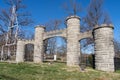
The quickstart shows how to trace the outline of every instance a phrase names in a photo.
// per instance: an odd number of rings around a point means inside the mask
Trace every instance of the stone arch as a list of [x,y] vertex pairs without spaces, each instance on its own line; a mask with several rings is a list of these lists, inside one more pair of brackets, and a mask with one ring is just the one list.
[[95,67],[97,70],[108,71],[114,71],[114,54],[113,37],[113,26],[111,25],[104,25],[98,26],[93,29],[93,31],[83,32],[85,33],[80,33],[80,17],[74,15],[74,16],[67,17],[66,22],[66,24],[67,28],[63,30],[59,30],[47,32],[45,32],[45,30],[44,26],[40,26],[38,25],[35,29],[35,36],[34,41],[32,41],[18,40],[17,44],[16,61],[19,62],[23,62],[24,50],[24,45],[29,42],[30,43],[32,43],[33,42],[35,46],[34,49],[34,62],[37,63],[42,63],[43,59],[42,61],[43,43],[43,41],[46,39],[56,36],[61,36],[66,38],[67,40],[67,65],[69,66],[73,66],[77,65],[77,67],[80,63],[79,59],[80,57],[80,50],[79,40],[83,39],[87,37],[91,37],[93,36],[95,44]]
[[[86,40],[86,41],[83,42],[85,42],[88,40],[87,39],[90,41],[88,44],[93,42],[94,45],[94,42],[93,35],[90,31],[90,35],[86,36],[82,38],[80,38],[79,42],[83,41],[84,40]],[[81,42],[80,45],[82,45]],[[87,35],[87,34],[86,33],[86,35]]]
[[45,31],[43,40],[54,37],[61,37],[66,38],[67,36],[66,32],[68,31],[65,29],[61,30],[57,30],[46,32]]
[[53,37],[48,37],[43,40],[44,41],[48,39],[56,37],[60,37],[66,40],[67,40],[67,38],[63,36],[51,36]]
[[[81,52],[80,61],[81,65],[83,65],[83,64],[87,66],[92,67],[94,70],[95,68],[95,62],[94,49],[94,41],[92,37],[88,36],[88,37],[80,39],[79,41],[80,43],[80,54]],[[89,44],[89,45],[88,46],[88,44]]]
[[[60,42],[61,42],[61,45],[62,43],[60,40],[60,39],[65,41],[65,47],[67,50],[66,42],[66,38],[62,36],[63,37],[59,36],[54,36],[44,39],[44,52],[45,50],[45,48],[49,50],[47,51],[43,53],[45,58],[44,59],[45,62],[48,58],[51,58],[53,61],[54,55],[56,55],[56,57],[56,61],[58,57],[57,55],[61,55],[59,54],[55,54],[50,55],[49,52],[50,54],[49,49],[50,49],[46,43],[45,43],[48,39],[48,41],[51,39],[53,39],[54,41],[55,37],[57,39],[56,41],[55,39],[56,43]],[[55,50],[56,50],[56,49],[53,49],[53,50],[52,49],[53,53],[57,53],[58,52],[61,51],[57,49],[57,50],[58,51],[56,52],[53,51]],[[64,60],[66,60],[66,57],[64,56]],[[59,48],[61,47],[60,45]],[[62,59],[63,61],[63,58],[61,58]],[[50,43],[49,41],[48,44],[49,43]],[[54,46],[54,44],[52,45]],[[47,45],[47,46],[46,47],[46,45]],[[56,48],[58,47],[55,47]],[[46,53],[46,54],[45,55],[45,53]],[[66,53],[65,52],[65,54],[66,54]],[[60,60],[60,57],[59,58]],[[56,45],[57,45],[57,44],[56,44]]]

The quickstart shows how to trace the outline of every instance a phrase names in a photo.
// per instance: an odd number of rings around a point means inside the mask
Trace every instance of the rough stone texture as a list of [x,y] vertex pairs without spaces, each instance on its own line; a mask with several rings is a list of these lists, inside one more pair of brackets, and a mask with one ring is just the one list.
[[29,44],[33,44],[34,46],[34,40],[21,40],[24,41],[24,45]]
[[94,32],[95,47],[95,68],[98,70],[106,71],[110,71],[113,72],[114,70],[114,52],[113,37],[113,27],[110,25],[103,25],[99,27],[98,27],[93,30]]
[[24,41],[20,40],[18,40],[17,45],[16,57],[16,61],[17,63],[20,62],[24,62]]
[[83,33],[81,33],[79,35],[79,40],[87,38],[93,38],[92,31],[91,30]]
[[44,39],[43,37],[44,40],[50,38],[57,36],[63,37],[66,38],[68,36],[66,34],[67,30],[65,29],[61,30],[57,30],[46,32],[44,34]]
[[19,39],[17,43],[17,47],[16,56],[16,62],[24,62],[24,57],[25,53],[24,49],[25,51],[25,45],[28,44],[34,44],[34,40],[25,40]]
[[37,26],[35,29],[35,36],[34,49],[34,62],[37,63],[42,63],[42,58],[43,60],[42,55],[43,50],[42,52],[43,48],[43,39],[44,31],[44,27],[42,26]]
[[77,16],[72,16],[68,17],[66,21],[67,29],[67,64],[68,66],[72,66],[79,65],[79,60],[80,56],[79,52],[80,54],[80,49],[78,48],[80,48],[79,44],[78,37],[80,30],[80,18]]
[[[63,37],[67,39],[67,65],[70,66],[75,66],[80,64],[80,45],[79,41],[84,38],[92,38],[92,31],[84,32],[85,33],[80,33],[80,18],[77,16],[71,16],[67,18],[66,21],[67,28],[63,30],[59,30],[47,32],[44,32],[44,27],[40,26],[37,26],[35,29],[35,36],[34,40],[18,40],[17,46],[16,59],[17,62],[24,62],[24,48],[25,44],[31,43],[34,44],[34,62],[37,63],[42,63],[43,55],[42,57],[43,43],[44,40],[55,36],[59,36]],[[114,54],[113,37],[113,29],[112,25],[102,25],[100,26],[95,28],[93,31],[94,37],[93,35],[95,42],[95,67],[97,70],[108,71],[114,71]]]

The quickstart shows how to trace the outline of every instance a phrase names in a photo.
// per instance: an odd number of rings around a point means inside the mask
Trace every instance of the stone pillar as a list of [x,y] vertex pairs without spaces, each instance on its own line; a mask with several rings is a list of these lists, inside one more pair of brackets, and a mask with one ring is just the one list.
[[108,25],[104,24],[100,26],[95,28],[94,27],[93,34],[94,32],[95,47],[95,67],[97,70],[108,71],[113,72],[114,70],[114,52],[113,37],[113,26],[112,25]]
[[16,57],[16,61],[17,63],[22,62],[24,62],[24,58],[25,50],[24,52],[25,48],[24,50],[25,46],[24,41],[20,40],[18,40],[17,44]]
[[80,53],[78,35],[80,32],[80,18],[77,16],[71,16],[66,19],[67,31],[67,64],[68,66],[72,66],[79,65],[79,60],[80,56],[79,53]]
[[43,55],[42,57],[43,49],[43,42],[44,32],[44,28],[45,27],[41,26],[38,25],[35,29],[35,37],[34,50],[34,62],[37,63],[41,63],[43,60],[42,61],[43,57],[42,59]]

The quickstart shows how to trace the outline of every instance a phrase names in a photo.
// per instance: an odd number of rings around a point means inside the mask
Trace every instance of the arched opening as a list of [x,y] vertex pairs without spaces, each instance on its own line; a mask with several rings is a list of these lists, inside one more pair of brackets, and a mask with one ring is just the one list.
[[80,51],[81,55],[80,59],[80,63],[86,65],[84,66],[88,66],[94,68],[95,68],[95,62],[94,49],[94,43],[92,38],[84,38],[80,40]]
[[44,40],[44,54],[43,55],[44,59],[42,60],[47,61],[59,61],[66,62],[66,50],[67,52],[66,48],[67,50],[66,43],[66,39],[62,37],[59,37],[55,36],[57,37],[48,38]]
[[33,61],[34,49],[34,44],[27,44],[26,43],[25,48],[24,61]]

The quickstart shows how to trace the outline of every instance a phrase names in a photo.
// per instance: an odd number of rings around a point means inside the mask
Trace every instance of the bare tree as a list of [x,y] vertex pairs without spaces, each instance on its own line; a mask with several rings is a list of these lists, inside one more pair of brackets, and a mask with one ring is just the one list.
[[49,31],[57,30],[61,28],[60,27],[62,21],[60,20],[52,20],[50,21],[45,24],[46,28],[47,33]]
[[[16,26],[18,25],[21,26],[27,26],[33,22],[31,18],[30,19],[31,15],[30,14],[22,11],[20,10],[25,9],[25,5],[22,4],[22,1],[24,0],[4,0],[5,2],[8,6],[8,8],[4,8],[0,10],[0,34],[4,36],[4,43],[3,45],[7,44],[5,43],[9,44],[14,43],[14,41],[16,37],[17,36],[19,35],[23,37],[23,34],[17,34],[15,33],[19,31]],[[14,44],[13,46],[15,46]],[[15,42],[16,44],[16,41]]]
[[112,22],[111,21],[109,16],[105,11],[104,13],[103,4],[104,0],[91,0],[90,4],[88,6],[87,10],[87,14],[84,18],[83,16],[82,22],[83,20],[81,31],[82,29],[82,32],[86,31],[91,30],[96,26],[94,25],[99,25],[104,23],[108,24]]
[[[82,18],[82,22],[81,26],[82,24],[81,28],[81,32],[83,32],[91,30],[97,25],[105,24],[109,24],[112,23],[108,14],[107,13],[106,11],[105,13],[103,6],[104,0],[91,0],[89,6],[88,4],[87,12],[86,16]],[[90,44],[91,45],[95,45],[93,43],[93,39],[87,38],[89,39],[84,39],[85,44],[84,42],[83,47],[88,46]]]
[[114,45],[115,53],[115,57],[119,57],[120,59],[120,42],[116,40],[114,40]]
[[[32,21],[30,13],[21,11],[23,9],[25,9],[25,5],[22,4],[22,1],[24,0],[5,0],[5,2],[8,6],[8,8],[4,9],[5,8],[1,9],[0,14],[0,21],[1,21],[0,25],[0,29],[1,33],[7,32],[8,28],[8,27],[12,27],[15,23],[14,24],[15,19],[13,19],[12,11],[13,12],[12,10],[14,6],[15,8],[14,12],[16,13],[15,17],[16,16],[18,20],[18,25],[21,26],[27,26],[31,24],[32,23],[34,22]],[[10,29],[15,30],[13,28]]]
[[62,59],[60,60],[62,61],[66,61],[67,48],[66,42],[67,44],[66,39],[63,39],[62,37],[61,41],[62,43],[58,48],[57,52],[58,54],[57,53],[58,58]]
[[[57,40],[56,42],[57,38],[58,37],[53,37],[55,38],[52,38],[45,40],[44,48],[45,52],[46,54],[46,52],[50,54],[51,55],[55,54],[56,53],[57,45]],[[46,32],[47,32],[60,29],[61,20],[51,20],[51,21],[45,24],[46,28]]]
[[64,2],[63,7],[65,11],[68,15],[77,15],[78,13],[82,11],[82,9],[81,4],[76,2],[76,0],[68,0],[70,1],[65,3]]

